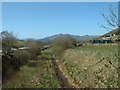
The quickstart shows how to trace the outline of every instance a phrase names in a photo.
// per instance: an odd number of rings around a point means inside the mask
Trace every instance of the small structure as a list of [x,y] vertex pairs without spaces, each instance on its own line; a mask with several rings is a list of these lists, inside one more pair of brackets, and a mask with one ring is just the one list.
[[92,44],[105,44],[112,43],[112,40],[94,40],[93,39]]
[[114,34],[110,34],[108,35],[107,35],[94,39],[91,41],[89,41],[93,44],[105,44],[112,43],[113,42],[112,37],[113,35],[114,37]]
[[17,49],[22,50],[23,50],[31,48],[29,47],[22,47]]
[[0,49],[0,53],[2,53],[2,49]]
[[18,49],[14,48],[11,48],[11,51],[16,51]]

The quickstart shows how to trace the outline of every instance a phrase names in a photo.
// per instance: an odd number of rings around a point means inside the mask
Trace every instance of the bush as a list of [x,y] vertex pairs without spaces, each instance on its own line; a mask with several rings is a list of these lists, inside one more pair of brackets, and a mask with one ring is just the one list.
[[43,43],[39,42],[32,42],[34,43],[30,43],[28,47],[30,47],[28,51],[31,53],[31,59],[34,59],[32,60],[36,59],[37,55],[39,55],[42,47],[43,45]]
[[14,58],[19,64],[19,66],[25,65],[28,61],[29,60],[31,59],[31,53],[25,50],[20,50],[15,52],[14,53]]
[[8,79],[9,77],[10,79],[10,77],[14,72],[19,71],[21,66],[27,63],[29,59],[30,61],[31,57],[31,54],[27,51],[23,50],[25,51],[21,50],[22,51],[18,50],[20,51],[15,51],[14,53],[10,53],[4,54],[2,56],[2,74],[3,78],[2,76],[3,80],[3,84],[4,82],[4,81]]
[[35,62],[28,62],[27,66],[28,65],[30,67],[36,67],[40,65],[39,63]]
[[17,37],[15,36],[13,32],[3,31],[1,32],[2,40],[2,47],[3,53],[7,53],[11,52],[11,48],[12,48],[16,45],[17,39]]
[[17,60],[13,59],[13,54],[9,53],[10,54],[3,54],[2,57],[2,80],[4,84],[4,81],[8,79],[11,75],[13,72],[20,70],[20,68],[18,64]]
[[56,57],[57,56],[61,56],[66,49],[73,48],[76,46],[76,40],[74,38],[70,37],[71,38],[61,38],[54,41],[53,46],[53,51]]

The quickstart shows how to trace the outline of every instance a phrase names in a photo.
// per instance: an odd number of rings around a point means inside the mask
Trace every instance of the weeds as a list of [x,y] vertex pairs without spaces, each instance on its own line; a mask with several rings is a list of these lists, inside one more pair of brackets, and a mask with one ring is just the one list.
[[[25,65],[21,67],[21,71],[16,73],[14,76],[14,77],[11,78],[11,80],[9,80],[9,82],[3,85],[3,88],[61,88],[61,83],[57,77],[53,67],[54,67],[51,60],[50,59],[52,58],[50,58],[46,60],[46,58],[45,56],[43,60],[42,61],[40,55],[39,57],[38,55],[37,60],[29,60],[27,65]],[[47,57],[51,57],[51,55],[50,51],[46,51],[48,50],[44,51],[40,54],[42,55],[46,55]]]
[[52,50],[55,56],[57,57],[61,57],[63,55],[64,51],[70,48],[74,48],[76,45],[76,40],[74,38],[70,37],[68,38],[63,38],[57,39],[53,42],[53,46]]
[[[75,86],[77,87],[85,87],[92,88],[97,87],[99,88],[118,87],[117,84],[118,75],[117,77],[118,71],[116,68],[118,64],[118,61],[116,57],[115,58],[115,54],[117,51],[117,46],[106,45],[102,45],[100,46],[83,46],[78,48],[78,47],[72,50],[70,49],[65,51],[65,55],[64,55],[62,60],[59,63],[59,64],[65,66],[67,70],[65,71],[69,71],[65,74],[68,75],[69,75],[74,78],[74,83],[78,84]],[[64,63],[65,61],[65,65]],[[79,82],[80,81],[82,82]]]

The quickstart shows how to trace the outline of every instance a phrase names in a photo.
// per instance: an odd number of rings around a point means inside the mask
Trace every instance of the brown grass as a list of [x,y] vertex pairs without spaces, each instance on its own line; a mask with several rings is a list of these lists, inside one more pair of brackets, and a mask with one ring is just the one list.
[[[114,55],[114,50],[112,54],[111,52],[109,53],[105,51],[108,51],[108,48],[101,47],[97,46],[97,50],[95,45],[94,47],[91,48],[91,47],[88,46],[87,49],[83,49],[84,47],[83,48],[79,50],[73,49],[66,50],[66,51],[62,60],[58,62],[61,68],[62,68],[61,70],[65,73],[66,77],[67,77],[72,81],[73,79],[73,86],[81,88],[86,88],[84,87],[91,88],[106,88],[110,87],[114,88],[118,87],[117,84],[118,74],[116,69],[108,62],[109,60],[117,67],[118,62],[115,61],[117,61],[115,56]],[[99,51],[99,47],[101,52],[101,50],[103,48],[104,53],[100,52]],[[92,52],[92,48],[95,50],[96,49],[96,52]],[[113,45],[113,48],[116,49]],[[106,55],[104,54],[106,53]]]

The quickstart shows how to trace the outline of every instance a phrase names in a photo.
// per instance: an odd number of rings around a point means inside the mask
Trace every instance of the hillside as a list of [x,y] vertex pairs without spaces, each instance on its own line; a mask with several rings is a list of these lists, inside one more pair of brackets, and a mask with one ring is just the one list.
[[80,36],[67,34],[58,34],[56,35],[51,36],[41,39],[39,39],[39,41],[44,42],[50,42],[54,40],[59,38],[63,38],[72,37],[79,41],[84,41],[96,38],[99,36],[92,36],[88,35]]
[[68,49],[64,52],[63,59],[61,59],[57,61],[60,69],[68,79],[70,84],[74,86],[72,87],[79,88],[118,88],[118,84],[117,86],[118,80],[118,76],[119,70],[117,69],[116,68],[118,64],[118,60],[116,56],[115,58],[115,55],[118,51],[117,45],[86,45],[72,49]]
[[95,38],[96,40],[103,39],[101,38],[111,34],[116,34],[116,36],[113,36],[110,38],[114,39],[118,39],[120,35],[120,31],[118,29],[114,29],[116,30],[113,30],[99,37]]

